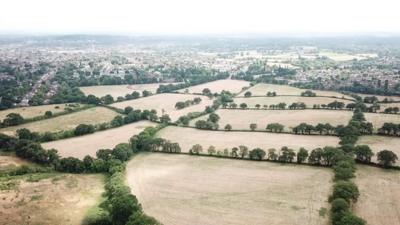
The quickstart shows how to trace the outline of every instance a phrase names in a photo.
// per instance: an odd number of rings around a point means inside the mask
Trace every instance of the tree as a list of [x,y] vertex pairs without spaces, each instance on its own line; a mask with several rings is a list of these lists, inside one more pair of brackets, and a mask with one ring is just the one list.
[[271,148],[269,149],[268,150],[268,154],[267,159],[272,161],[276,161],[278,158],[278,156],[276,152],[276,149],[272,148]]
[[50,111],[46,111],[44,115],[47,119],[48,118],[52,116],[54,114]]
[[346,202],[350,203],[351,201],[356,202],[359,196],[359,191],[357,187],[353,182],[349,181],[339,181],[334,185],[333,192],[333,193],[331,197],[332,200],[338,198],[343,198]]
[[284,162],[292,162],[296,154],[293,149],[289,149],[289,148],[285,146],[281,148],[281,153],[278,158],[279,161]]
[[397,155],[393,152],[389,150],[383,150],[377,153],[377,158],[379,162],[379,164],[383,166],[384,167],[389,167],[396,163],[396,159],[397,161],[398,159]]
[[121,143],[117,145],[116,145],[112,152],[113,157],[120,160],[123,162],[126,161],[131,157],[133,153],[131,149],[127,143]]
[[306,161],[308,157],[308,152],[305,148],[301,147],[298,152],[297,155],[297,163],[302,163]]
[[253,94],[249,91],[245,92],[244,96],[247,97],[251,97],[252,95]]
[[227,124],[224,129],[227,131],[228,131],[232,130],[232,126],[229,124]]
[[93,133],[94,131],[95,130],[93,125],[81,124],[77,126],[74,131],[74,135],[78,136],[86,134]]
[[165,114],[160,117],[160,122],[163,123],[167,123],[171,122],[171,120],[168,114]]
[[249,125],[251,126],[249,126],[252,131],[253,131],[257,128],[257,124],[253,123],[251,124]]
[[135,99],[139,98],[140,97],[140,93],[136,91],[132,92],[132,98]]
[[265,156],[266,155],[265,151],[259,148],[256,148],[252,150],[249,153],[249,158],[253,160],[262,160]]
[[179,118],[177,122],[179,124],[183,124],[181,125],[187,126],[189,125],[190,119],[188,116],[183,116],[179,117]]
[[151,94],[151,92],[146,90],[142,91],[142,96],[145,97],[152,95]]
[[220,118],[219,115],[215,114],[216,113],[211,113],[209,116],[208,121],[215,123],[217,123],[218,122]]
[[[115,116],[111,122],[111,126],[114,127],[118,127],[124,125],[125,121],[123,117],[120,115],[116,115],[118,116]],[[126,122],[134,122],[132,121],[126,120],[128,121]]]
[[175,108],[178,109],[182,109],[186,107],[185,103],[180,101],[181,102],[177,102],[175,105]]
[[237,147],[233,147],[231,151],[231,157],[237,158],[238,157],[238,153],[239,149]]
[[197,144],[195,145],[193,145],[191,149],[189,151],[190,154],[195,154],[199,155],[202,151],[203,149],[201,145]]
[[247,108],[247,104],[245,103],[241,103],[240,106],[241,109],[246,109]]
[[114,102],[114,98],[110,95],[109,94],[101,98],[101,100],[104,104],[109,105],[107,104],[112,104]]
[[255,107],[258,109],[260,109],[261,105],[260,104],[256,104]]
[[354,152],[356,156],[356,159],[361,162],[366,163],[370,163],[371,161],[371,159],[374,154],[371,149],[368,145],[359,145],[354,147]]
[[89,95],[86,97],[86,101],[88,104],[99,105],[101,102],[101,100],[97,97],[93,95],[89,94],[91,95]]
[[20,114],[16,113],[10,113],[10,115],[9,113],[3,121],[3,124],[7,126],[13,126],[21,124],[24,122],[24,119]]
[[342,225],[365,225],[366,223],[366,221],[356,216],[349,212],[347,212],[341,219],[339,224]]
[[208,95],[207,96],[211,95],[211,90],[209,88],[205,88],[202,90],[202,94],[204,95]]
[[129,106],[128,106],[124,108],[124,113],[127,114],[128,114],[133,111],[133,108]]
[[239,147],[239,154],[241,158],[245,158],[248,154],[248,147],[241,145]]
[[209,155],[212,155],[216,153],[216,148],[215,147],[211,145],[208,149],[209,150],[207,150]]

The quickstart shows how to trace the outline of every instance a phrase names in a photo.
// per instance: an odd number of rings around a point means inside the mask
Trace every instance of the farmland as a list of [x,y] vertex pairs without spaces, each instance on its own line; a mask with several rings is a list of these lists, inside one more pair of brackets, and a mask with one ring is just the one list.
[[115,128],[97,132],[93,134],[61,140],[46,143],[42,144],[45,149],[49,149],[53,148],[58,150],[59,154],[63,157],[74,157],[82,159],[87,155],[95,157],[97,150],[102,149],[110,149],[114,148],[116,144],[123,143],[127,143],[132,136],[140,132],[147,127],[153,126],[156,124],[146,121],[142,121]]
[[361,60],[369,58],[377,57],[377,55],[375,54],[355,54],[341,53],[329,51],[321,51],[318,56],[322,56],[327,57],[335,61],[349,61],[354,59],[359,60]]
[[357,172],[355,180],[360,190],[360,196],[357,203],[355,205],[355,213],[368,221],[368,224],[377,225],[400,224],[400,219],[399,215],[400,207],[400,201],[398,201],[400,194],[400,175],[399,171],[386,170],[365,166],[359,166]]
[[[352,111],[318,110],[242,110],[220,109],[214,112],[220,116],[219,125],[219,129],[224,129],[226,124],[230,124],[233,129],[250,129],[249,126],[252,123],[256,123],[259,130],[265,130],[268,123],[279,123],[285,126],[285,131],[291,131],[291,128],[296,126],[303,122],[309,124],[316,125],[319,123],[329,123],[334,126],[341,125],[345,125],[352,118]],[[191,121],[191,125],[194,126],[196,120],[206,120],[208,115],[207,115]]]
[[17,157],[4,155],[0,155],[0,172],[6,170],[20,166],[27,163],[28,162],[22,159]]
[[[173,122],[181,116],[185,115],[190,112],[200,112],[204,111],[205,107],[212,104],[212,101],[208,97],[196,95],[184,94],[158,94],[147,97],[112,104],[112,106],[122,109],[128,106],[132,107],[134,109],[149,110],[156,109],[158,116],[162,116],[163,112],[169,115]],[[199,97],[203,100],[199,103],[179,110],[175,108],[175,103],[181,101],[192,100],[197,97]]]
[[14,184],[10,190],[0,190],[0,197],[3,201],[0,205],[0,224],[16,225],[25,224],[35,224],[50,225],[59,224],[80,225],[89,209],[97,204],[103,191],[103,175],[83,175],[61,174],[54,173],[52,174],[37,174],[13,177],[11,180],[0,180],[0,182],[10,182]]
[[246,103],[249,107],[254,108],[256,104],[258,104],[262,107],[265,105],[276,105],[280,103],[286,103],[288,107],[291,103],[298,103],[300,102],[305,103],[307,108],[313,108],[313,104],[319,105],[326,104],[326,105],[334,101],[337,101],[345,103],[345,104],[352,103],[352,101],[344,99],[338,99],[327,97],[311,97],[291,96],[278,96],[274,97],[262,97],[240,98],[235,98],[234,101],[238,106],[242,103]]
[[188,152],[191,147],[196,144],[201,144],[204,149],[203,153],[207,154],[207,148],[211,145],[215,146],[217,150],[223,150],[226,148],[230,149],[242,145],[249,147],[250,149],[258,147],[267,150],[271,148],[279,149],[284,146],[297,150],[301,147],[311,150],[318,147],[331,146],[337,146],[339,141],[338,137],[328,136],[314,136],[302,135],[282,134],[258,132],[257,133],[251,132],[235,132],[213,131],[198,130],[193,128],[173,127],[166,127],[158,132],[157,136],[180,144],[183,152]]
[[2,120],[10,113],[16,113],[20,114],[23,118],[31,118],[44,115],[46,111],[50,111],[54,114],[55,113],[63,112],[66,108],[72,108],[65,105],[67,104],[53,104],[51,105],[34,106],[26,107],[22,107],[5,110],[0,111],[0,120]]
[[[302,92],[306,91],[306,89],[302,89],[285,85],[278,85],[272,84],[260,83],[248,89],[252,94],[254,96],[266,96],[267,92],[276,92],[277,95],[293,95],[300,96]],[[311,90],[318,96],[331,97],[352,99],[352,97],[339,93],[340,92],[329,91]],[[242,93],[238,96],[244,96],[244,93]]]
[[[160,86],[160,83],[154,83],[152,84],[145,84],[123,85],[112,85],[94,86],[80,87],[81,91],[86,95],[94,95],[98,97],[101,97],[106,95],[109,94],[115,98],[122,96],[124,97],[127,94],[132,94],[132,92],[136,91],[140,93],[140,94],[145,90],[152,92],[152,93],[156,93],[157,88]],[[165,83],[165,85],[167,84],[169,83]]]
[[302,166],[220,159],[205,157],[193,157],[181,155],[153,154],[141,154],[136,156],[127,165],[127,182],[142,205],[145,212],[166,225],[195,224],[203,225],[212,224],[268,224],[272,225],[285,224],[301,225],[305,224],[316,225],[327,225],[330,217],[321,213],[330,207],[327,201],[330,192],[332,175],[329,169]]
[[374,113],[365,113],[365,115],[366,121],[371,122],[373,125],[375,129],[375,130],[379,128],[386,122],[396,123],[400,123],[400,116],[398,115],[392,114],[388,114],[378,113],[380,114]]
[[4,134],[14,135],[16,130],[23,128],[27,128],[31,131],[43,133],[44,132],[55,132],[72,129],[81,124],[96,124],[111,121],[118,113],[103,107],[96,107],[69,114],[49,119],[28,123],[16,126],[9,127],[0,129],[0,133],[6,133]]
[[202,93],[203,89],[208,88],[213,93],[219,93],[224,90],[229,91],[232,93],[237,93],[241,91],[243,87],[248,87],[250,82],[238,80],[224,79],[226,80],[219,80],[206,83],[190,87],[185,89],[179,90],[179,92],[184,93],[186,92],[191,93]]
[[[398,137],[389,137],[373,135],[369,135],[371,136],[361,136],[357,144],[362,145],[367,145],[376,153],[382,150],[390,150],[397,154],[398,155],[400,155],[400,148],[399,150],[400,142],[400,138]],[[398,161],[397,164],[399,164]]]

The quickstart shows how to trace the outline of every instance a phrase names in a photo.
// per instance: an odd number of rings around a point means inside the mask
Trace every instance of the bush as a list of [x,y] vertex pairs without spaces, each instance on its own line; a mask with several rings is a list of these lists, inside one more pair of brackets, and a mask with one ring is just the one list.
[[81,124],[77,126],[74,131],[74,135],[78,136],[86,134],[93,133],[95,130],[93,125]]
[[349,203],[352,202],[350,201],[356,202],[359,196],[359,192],[358,188],[353,182],[349,181],[338,181],[334,186],[333,195],[332,193],[331,199],[341,198],[345,200]]

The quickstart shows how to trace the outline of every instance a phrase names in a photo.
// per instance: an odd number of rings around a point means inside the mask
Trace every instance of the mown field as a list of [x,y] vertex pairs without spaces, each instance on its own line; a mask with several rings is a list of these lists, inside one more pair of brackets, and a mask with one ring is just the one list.
[[[361,145],[367,145],[372,149],[374,153],[376,153],[382,150],[390,150],[397,154],[399,157],[400,155],[400,138],[398,137],[392,137],[373,135],[369,135],[371,136],[361,136],[356,144]],[[396,165],[400,165],[398,160]],[[374,156],[373,159],[376,160],[376,156]]]
[[392,114],[374,113],[364,113],[366,120],[367,121],[372,123],[375,129],[376,130],[380,128],[385,122],[390,123],[388,122],[395,123],[400,123],[400,116],[398,115]]
[[277,96],[275,97],[261,97],[239,98],[235,98],[234,101],[238,106],[242,103],[246,103],[248,107],[250,107],[254,108],[256,104],[258,104],[262,107],[265,105],[276,105],[280,103],[286,103],[288,108],[289,104],[302,102],[306,104],[307,108],[312,108],[314,104],[320,105],[324,104],[328,104],[332,102],[337,101],[345,103],[345,104],[352,103],[352,101],[344,99],[338,99],[327,97],[312,97],[290,96]]
[[116,128],[106,130],[83,136],[70,138],[51,142],[43,143],[42,145],[45,149],[49,149],[53,148],[58,150],[59,154],[63,157],[74,157],[82,159],[87,155],[91,156],[96,157],[97,150],[102,149],[110,149],[114,148],[117,144],[122,143],[128,143],[130,138],[134,135],[139,133],[147,127],[154,126],[157,124],[147,121],[138,122],[126,125]]
[[[171,94],[159,94],[143,98],[116,103],[112,104],[111,106],[123,109],[128,106],[130,106],[135,109],[147,110],[156,109],[158,116],[162,116],[162,113],[169,115],[172,121],[176,121],[179,117],[187,114],[190,112],[200,112],[204,111],[206,106],[212,105],[212,100],[205,96],[194,95],[188,94]],[[178,110],[175,108],[175,104],[180,101],[192,100],[197,97],[201,98],[203,100],[198,104],[194,105]]]
[[[267,92],[276,92],[277,95],[295,95],[300,96],[302,92],[306,91],[306,89],[302,89],[285,85],[277,85],[273,84],[259,83],[247,90],[251,92],[253,96],[266,96]],[[332,91],[328,91],[312,90],[313,92],[317,94],[317,96],[332,97],[341,98],[346,97],[344,98],[352,99],[352,97],[336,92]],[[240,96],[244,96],[244,92],[239,95]]]
[[360,196],[354,208],[357,215],[365,219],[369,225],[390,225],[400,224],[400,200],[399,202],[400,194],[400,171],[386,170],[383,169],[359,165],[357,171],[355,181],[358,186],[360,192]]
[[214,131],[201,130],[192,128],[176,127],[169,126],[159,131],[156,136],[178,143],[182,149],[182,152],[188,152],[193,145],[198,144],[202,145],[204,154],[207,154],[207,150],[210,145],[213,145],[218,150],[223,150],[226,148],[230,149],[241,145],[245,145],[251,149],[259,147],[266,151],[270,148],[280,149],[282,146],[286,146],[295,150],[297,150],[302,147],[311,150],[318,147],[333,146],[337,146],[339,141],[338,137],[330,136],[304,135],[281,134],[258,132],[236,132]]
[[16,130],[23,128],[26,128],[32,131],[41,133],[46,132],[55,132],[72,129],[81,124],[97,124],[110,121],[119,114],[113,111],[103,107],[95,107],[73,113],[48,119],[24,124],[16,126],[7,127],[7,128],[0,129],[0,133],[2,133],[10,135],[14,135]]
[[[220,116],[219,125],[219,129],[223,130],[226,124],[230,124],[235,131],[235,129],[246,130],[250,130],[249,126],[252,122],[257,124],[257,130],[265,130],[268,123],[279,123],[285,126],[285,131],[292,131],[292,128],[304,122],[308,124],[316,125],[319,123],[329,123],[334,126],[347,124],[350,119],[351,119],[353,112],[349,111],[327,110],[244,110],[218,109],[215,113]],[[190,121],[190,125],[194,126],[197,120],[207,120],[208,115]]]
[[[49,105],[35,106],[26,107],[22,107],[4,110],[0,110],[0,120],[2,120],[10,113],[16,113],[20,114],[23,118],[31,118],[44,115],[46,111],[51,111],[53,114],[56,113],[64,111],[67,106],[65,105],[67,104],[53,104]],[[84,106],[81,103],[80,106]]]
[[[101,97],[106,95],[109,94],[115,98],[121,96],[125,96],[126,94],[130,94],[135,91],[140,92],[142,95],[142,91],[146,90],[151,92],[155,94],[157,90],[160,84],[160,83],[151,83],[153,84],[145,84],[123,85],[110,85],[94,86],[80,87],[80,90],[86,95],[92,94],[98,97]],[[166,85],[170,83],[161,83]]]
[[11,188],[0,190],[0,197],[1,201],[0,208],[0,224],[14,225],[29,224],[53,225],[58,224],[81,225],[86,214],[90,208],[98,204],[100,198],[103,191],[103,181],[104,177],[100,174],[96,175],[79,175],[51,173],[49,174],[36,174],[19,176],[13,177],[8,180],[4,178],[0,178],[0,184],[12,183]]
[[237,93],[241,91],[243,87],[248,87],[250,83],[246,81],[240,80],[236,80],[227,79],[223,80],[219,80],[206,83],[194,86],[179,90],[179,92],[184,93],[186,92],[191,93],[202,93],[203,89],[207,88],[210,89],[212,93],[219,93],[224,90],[229,91],[232,93]]
[[164,154],[140,154],[134,157],[127,165],[127,182],[142,205],[145,213],[155,218],[165,225],[184,225],[188,224],[209,225],[213,224],[252,225],[264,224],[275,225],[287,224],[294,225],[325,225],[329,224],[328,204],[327,200],[331,190],[332,175],[330,169],[291,165],[284,165],[272,163],[222,159],[214,158]]

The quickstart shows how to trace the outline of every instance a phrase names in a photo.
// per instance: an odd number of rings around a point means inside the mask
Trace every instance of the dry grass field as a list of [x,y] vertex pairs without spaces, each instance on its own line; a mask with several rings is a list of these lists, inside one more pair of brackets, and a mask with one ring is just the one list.
[[389,100],[396,101],[400,101],[400,96],[390,96],[378,95],[374,95],[364,94],[354,93],[357,95],[363,98],[368,97],[374,96],[378,98],[379,101],[383,101],[386,97]]
[[79,175],[49,174],[48,178],[33,182],[31,181],[32,177],[42,176],[47,174],[36,174],[14,177],[10,181],[1,180],[0,182],[12,182],[16,185],[10,190],[0,190],[0,197],[1,201],[0,208],[0,224],[15,225],[29,224],[38,225],[53,225],[57,224],[74,225],[81,225],[87,211],[91,207],[97,204],[103,190],[103,175]]
[[179,92],[180,92],[184,93],[187,89],[189,94],[190,93],[202,93],[203,89],[208,88],[210,89],[212,93],[219,93],[224,90],[229,91],[233,93],[237,93],[241,91],[243,87],[248,87],[250,83],[246,81],[240,80],[236,80],[226,79],[224,80],[219,80],[206,83],[194,86],[179,90]]
[[290,104],[295,103],[301,102],[305,103],[308,108],[312,108],[314,104],[320,105],[324,104],[328,104],[336,100],[337,101],[345,103],[345,104],[352,103],[352,101],[344,99],[338,99],[326,97],[311,97],[291,96],[278,96],[274,97],[260,97],[240,98],[236,98],[235,97],[234,102],[239,105],[242,103],[246,103],[249,107],[255,107],[256,104],[260,104],[261,108],[264,105],[275,105],[281,103],[286,103],[288,107]]
[[[384,112],[385,109],[391,107],[396,107],[400,108],[400,103],[379,103],[380,108],[379,111],[380,112]],[[369,106],[372,104],[366,104]]]
[[[230,124],[233,130],[238,129],[245,129],[250,130],[249,126],[252,122],[257,124],[257,130],[265,130],[268,123],[279,123],[285,126],[285,131],[291,131],[291,128],[296,126],[303,122],[314,125],[321,123],[329,123],[334,126],[347,124],[351,118],[353,113],[350,111],[336,110],[242,110],[220,109],[214,112],[220,116],[219,125],[219,129],[223,130],[226,124]],[[190,121],[190,125],[194,126],[197,120],[207,120],[208,115]]]
[[13,156],[4,155],[0,155],[0,172],[6,170],[14,168],[19,166],[23,164],[27,164],[28,162],[20,158]]
[[[267,92],[273,92],[275,91],[277,95],[296,95],[300,96],[302,92],[306,91],[308,89],[302,89],[285,85],[268,84],[264,83],[259,83],[247,90],[251,92],[253,96],[266,96]],[[332,97],[342,98],[343,97],[350,99],[352,99],[352,97],[339,93],[340,92],[328,91],[312,90],[313,92],[317,94],[317,96]],[[244,96],[244,92],[239,95],[240,96]]]
[[132,136],[139,133],[147,127],[154,126],[157,124],[147,121],[138,122],[126,125],[116,128],[110,129],[79,137],[77,137],[50,142],[44,143],[42,145],[45,149],[49,149],[54,148],[58,150],[59,154],[63,157],[74,157],[82,159],[87,155],[95,157],[97,150],[102,149],[110,149],[114,148],[116,144],[123,143],[127,143]]
[[372,123],[373,125],[375,130],[379,129],[385,122],[400,123],[400,115],[391,114],[375,113],[364,113],[365,117],[367,121]]
[[349,61],[354,59],[361,60],[377,57],[377,55],[375,54],[367,54],[369,53],[363,54],[354,54],[342,53],[327,51],[321,51],[319,54],[320,57],[323,56],[327,57],[335,61]]
[[188,152],[193,145],[198,144],[203,145],[203,153],[207,155],[207,150],[210,145],[215,146],[217,150],[223,150],[226,148],[230,149],[241,145],[245,145],[251,149],[259,147],[266,151],[270,148],[276,148],[277,150],[284,146],[297,150],[301,147],[311,150],[318,147],[331,146],[337,146],[339,141],[338,137],[330,136],[300,135],[254,132],[235,132],[213,131],[200,130],[192,128],[176,127],[169,126],[157,132],[157,136],[178,143],[182,149],[182,152]]
[[16,126],[7,127],[7,128],[0,129],[0,133],[4,133],[10,135],[14,135],[16,130],[23,128],[26,128],[32,131],[39,132],[55,132],[72,129],[81,124],[96,124],[110,121],[119,114],[113,111],[103,107],[95,107],[91,108],[77,112],[53,118],[24,124]]
[[[80,90],[86,95],[92,94],[98,97],[101,97],[106,95],[109,94],[115,98],[122,96],[124,97],[126,94],[130,94],[135,91],[142,93],[142,91],[146,90],[155,93],[158,88],[160,84],[160,83],[153,83],[151,84],[146,84],[124,85],[112,85],[94,86],[80,87]],[[161,83],[165,85],[170,84],[168,83]]]
[[400,224],[400,171],[387,170],[366,166],[359,166],[357,170],[355,181],[360,191],[360,196],[357,203],[355,205],[355,213],[359,216],[366,220],[369,225],[393,225]]
[[[204,111],[206,106],[212,105],[212,100],[205,96],[194,95],[188,94],[173,94],[167,93],[169,94],[161,94],[153,95],[148,97],[136,99],[112,104],[112,106],[123,109],[129,105],[135,109],[142,109],[140,110],[149,109],[147,110],[156,109],[158,116],[162,116],[162,112],[164,109],[164,113],[169,115],[172,121],[176,121],[179,117],[187,114],[190,112],[200,112]],[[199,104],[190,106],[179,110],[175,109],[175,103],[181,101],[192,100],[197,97],[199,97],[203,100]]]
[[141,154],[134,157],[127,165],[127,182],[142,205],[145,213],[155,218],[165,225],[184,225],[188,224],[197,225],[259,225],[263,224],[274,225],[288,224],[293,225],[329,225],[329,215],[321,213],[329,208],[327,200],[330,193],[332,175],[329,169],[292,165],[283,165],[265,162],[256,162],[180,155],[160,154]]
[[[376,153],[382,150],[390,150],[394,152],[400,157],[400,138],[398,137],[392,137],[373,135],[369,135],[371,136],[361,136],[356,144],[361,145],[367,145]],[[376,154],[373,158],[374,161],[376,161]],[[399,161],[395,164],[400,165]]]
[[[23,118],[31,118],[44,115],[46,111],[50,111],[54,113],[62,112],[66,108],[66,104],[54,104],[50,105],[34,106],[26,107],[22,107],[4,110],[0,110],[0,120],[2,120],[10,113],[16,113],[20,114]],[[58,106],[60,108],[55,108]]]

